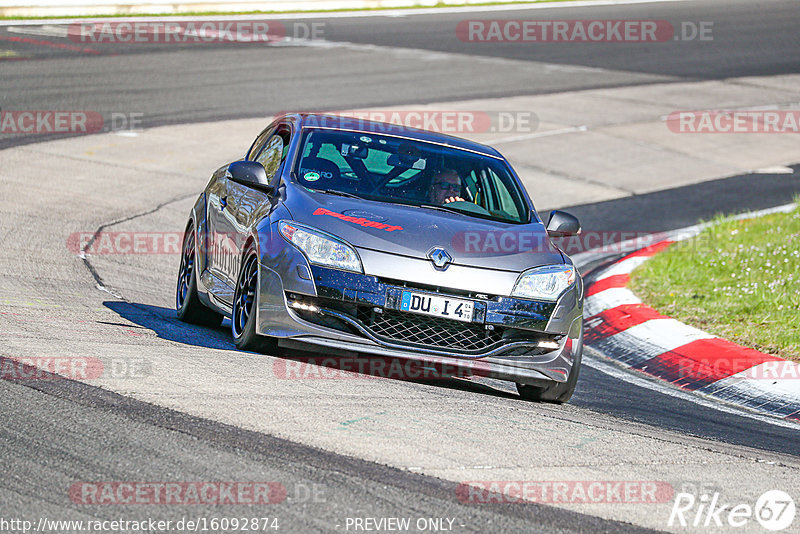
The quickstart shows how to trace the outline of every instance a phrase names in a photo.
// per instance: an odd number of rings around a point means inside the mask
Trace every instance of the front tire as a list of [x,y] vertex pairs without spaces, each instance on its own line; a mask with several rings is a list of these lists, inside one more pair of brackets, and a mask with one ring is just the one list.
[[219,327],[223,319],[222,315],[208,308],[201,303],[197,291],[197,283],[195,270],[197,266],[196,257],[196,241],[194,228],[191,223],[187,228],[184,239],[182,250],[181,262],[178,275],[176,291],[176,313],[179,320],[193,324],[212,327]]
[[251,244],[244,256],[235,291],[231,322],[234,344],[241,350],[257,352],[273,351],[277,346],[274,340],[256,333],[256,311],[258,303],[258,257],[255,250]]
[[556,382],[548,386],[542,387],[516,383],[517,390],[521,398],[528,401],[547,402],[562,404],[568,402],[575,391],[580,370],[582,350],[575,357],[568,379],[564,382]]

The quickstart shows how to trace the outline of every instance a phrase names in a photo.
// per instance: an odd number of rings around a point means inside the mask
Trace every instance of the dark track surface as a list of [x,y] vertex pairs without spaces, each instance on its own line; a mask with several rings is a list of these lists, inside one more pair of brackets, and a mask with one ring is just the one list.
[[[412,27],[405,19],[392,19],[375,24],[333,23],[330,39],[390,46],[400,46],[517,60],[545,62],[633,72],[659,76],[674,76],[683,78],[714,79],[744,76],[794,73],[800,69],[800,58],[796,54],[800,41],[796,29],[800,14],[796,4],[790,1],[770,2],[768,6],[747,1],[719,2],[701,0],[697,2],[567,8],[556,10],[535,10],[463,15],[453,14],[428,17],[416,20]],[[673,40],[662,43],[585,43],[566,45],[559,43],[471,43],[453,39],[458,22],[465,19],[587,20],[596,19],[625,20],[634,19],[668,21],[675,28],[680,28],[682,22],[713,22],[713,42],[696,40],[688,41]]]
[[[0,485],[2,515],[37,521],[41,518],[151,519],[176,521],[182,517],[259,517],[278,518],[279,531],[300,532],[327,532],[343,530],[347,516],[405,517],[411,514],[452,518],[454,532],[525,531],[533,524],[544,531],[555,533],[586,532],[650,532],[627,524],[603,520],[552,507],[538,505],[488,504],[479,506],[462,503],[456,498],[457,484],[335,454],[161,408],[77,382],[55,380],[51,381],[30,381],[24,386],[0,381],[0,395],[4,400],[0,409],[3,476]],[[73,481],[235,481],[248,480],[278,482],[286,488],[286,501],[267,505],[229,505],[143,506],[139,513],[124,505],[88,505],[65,502],[64,497]],[[101,454],[95,449],[105,443],[114,445]],[[19,481],[11,473],[25,474]]]
[[[795,31],[800,23],[800,13],[794,0],[775,0],[766,8],[747,0],[683,2],[460,14],[447,14],[281,20],[291,36],[293,24],[323,23],[323,38],[330,41],[418,50],[410,56],[398,55],[394,63],[372,57],[368,51],[240,44],[79,44],[67,38],[9,32],[8,26],[0,26],[0,49],[12,50],[30,61],[0,61],[0,106],[4,109],[72,109],[141,114],[143,126],[262,116],[293,109],[341,109],[533,94],[647,83],[791,73],[800,71],[800,35]],[[678,28],[682,22],[713,21],[713,41],[673,41],[650,43],[462,43],[454,31],[462,19],[535,19],[601,19],[664,20]],[[0,137],[0,148],[40,140],[47,137]],[[453,53],[432,63],[421,55],[428,51]],[[63,45],[94,50],[99,54],[63,49]],[[537,62],[559,65],[558,69],[536,68]]]
[[745,174],[662,191],[596,203],[574,206],[566,208],[577,216],[585,227],[601,230],[650,233],[666,231],[690,226],[718,215],[765,209],[789,203],[800,194],[800,165],[793,165],[794,174]]

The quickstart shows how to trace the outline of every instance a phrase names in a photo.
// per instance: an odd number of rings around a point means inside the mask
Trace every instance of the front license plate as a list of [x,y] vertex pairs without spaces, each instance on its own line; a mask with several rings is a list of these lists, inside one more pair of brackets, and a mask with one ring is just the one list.
[[421,293],[417,293],[403,290],[400,310],[405,311],[467,322],[472,320],[473,314],[474,302],[470,301]]

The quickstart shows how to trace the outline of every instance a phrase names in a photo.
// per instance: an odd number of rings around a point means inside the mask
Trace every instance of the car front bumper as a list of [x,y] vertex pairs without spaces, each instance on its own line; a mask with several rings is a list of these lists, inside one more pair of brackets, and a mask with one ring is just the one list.
[[[400,281],[309,265],[306,272],[295,267],[278,272],[261,263],[257,332],[261,334],[276,337],[281,346],[324,354],[365,354],[414,360],[430,364],[445,365],[464,373],[536,385],[566,381],[575,362],[580,360],[583,339],[582,284],[580,280],[555,303],[534,301],[498,296],[467,294],[463,291],[405,285]],[[409,341],[402,331],[404,320],[412,320],[411,328],[424,329],[437,319],[398,310],[402,290],[436,293],[474,301],[475,309],[472,322],[464,324],[446,320],[453,329],[468,329],[477,336],[487,335],[487,341],[477,349],[463,350],[452,347]],[[400,321],[393,330],[399,337],[388,335],[368,318],[377,316],[383,319],[388,316]],[[462,330],[454,330],[454,335],[460,335]],[[450,333],[444,331],[436,340]]]

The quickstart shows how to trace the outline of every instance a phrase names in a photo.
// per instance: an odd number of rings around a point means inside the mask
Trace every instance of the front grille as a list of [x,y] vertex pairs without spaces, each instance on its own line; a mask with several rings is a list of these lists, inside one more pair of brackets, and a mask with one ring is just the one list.
[[499,327],[492,331],[486,330],[482,324],[468,323],[385,309],[382,313],[376,313],[372,308],[359,308],[357,319],[377,337],[387,340],[432,348],[478,354],[486,351],[501,341],[502,332]]

